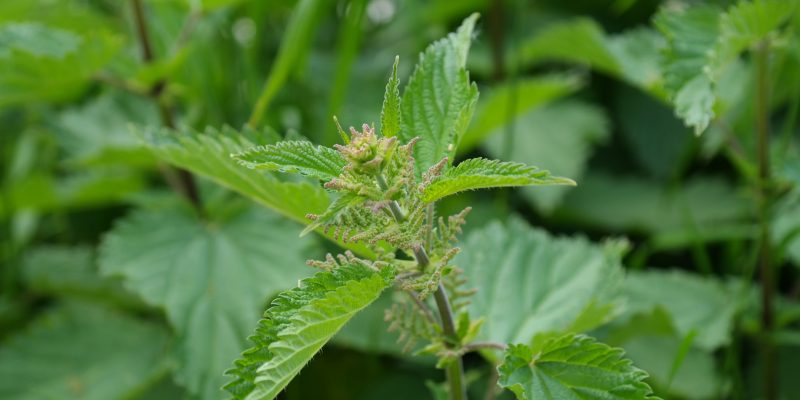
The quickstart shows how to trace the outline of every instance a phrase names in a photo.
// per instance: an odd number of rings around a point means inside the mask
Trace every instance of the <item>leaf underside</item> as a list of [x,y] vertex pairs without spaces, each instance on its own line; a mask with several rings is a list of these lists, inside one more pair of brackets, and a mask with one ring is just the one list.
[[235,366],[226,372],[235,379],[224,387],[236,399],[273,399],[296,376],[307,362],[358,312],[377,300],[383,290],[391,284],[393,272],[390,267],[377,272],[363,265],[347,264],[333,270],[320,272],[302,281],[298,287],[280,294],[267,310],[250,339],[255,344],[235,362]]
[[454,168],[448,170],[442,175],[434,179],[423,191],[423,200],[427,202],[433,202],[445,197],[464,191],[497,187],[530,186],[539,185],[574,185],[575,181],[565,178],[551,176],[548,171],[524,164],[479,158],[464,161]]

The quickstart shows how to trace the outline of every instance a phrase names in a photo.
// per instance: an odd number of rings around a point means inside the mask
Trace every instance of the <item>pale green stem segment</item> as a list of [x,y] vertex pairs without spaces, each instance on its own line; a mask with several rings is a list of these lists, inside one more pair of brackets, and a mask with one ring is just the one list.
[[762,289],[762,328],[764,332],[763,354],[764,370],[764,398],[768,400],[774,400],[778,398],[777,356],[772,339],[772,335],[775,325],[773,298],[775,289],[774,274],[770,251],[770,212],[771,202],[769,156],[769,83],[768,78],[769,49],[770,45],[768,39],[759,44],[755,54],[756,66],[756,93],[755,97],[756,131],[758,163],[758,174],[757,187],[758,193],[760,234],[759,241],[759,266]]

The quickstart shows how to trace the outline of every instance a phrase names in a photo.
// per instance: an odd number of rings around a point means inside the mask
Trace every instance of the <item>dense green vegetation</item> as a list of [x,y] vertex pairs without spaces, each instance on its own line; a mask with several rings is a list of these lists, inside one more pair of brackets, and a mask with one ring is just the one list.
[[303,0],[280,2],[233,0],[3,0],[0,11],[0,398],[19,399],[309,399],[606,399],[791,399],[797,392],[796,370],[800,367],[800,67],[800,2],[793,0],[726,1],[646,0],[523,1],[519,0]]

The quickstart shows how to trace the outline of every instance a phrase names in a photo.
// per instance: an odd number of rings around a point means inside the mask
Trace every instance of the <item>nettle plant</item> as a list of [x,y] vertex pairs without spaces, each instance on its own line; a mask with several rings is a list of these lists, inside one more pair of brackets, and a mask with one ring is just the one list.
[[548,172],[523,164],[476,158],[452,165],[456,150],[473,112],[479,93],[464,67],[477,15],[470,16],[455,33],[431,45],[422,55],[401,98],[396,60],[386,89],[380,121],[380,132],[368,123],[347,133],[339,127],[342,143],[329,148],[302,141],[283,141],[250,149],[232,156],[248,168],[300,174],[324,182],[324,187],[336,197],[323,213],[306,215],[311,222],[302,234],[317,230],[342,243],[349,251],[307,263],[321,270],[313,276],[301,281],[297,287],[277,295],[250,339],[254,345],[241,356],[227,373],[234,379],[224,387],[237,399],[270,399],[276,397],[301,369],[352,317],[378,299],[389,288],[404,293],[386,313],[387,328],[399,332],[400,339],[419,353],[436,356],[447,377],[446,394],[452,399],[466,399],[467,391],[462,356],[471,351],[505,353],[486,358],[500,361],[498,385],[512,391],[521,399],[559,398],[652,399],[650,387],[642,381],[648,376],[622,357],[622,352],[579,334],[556,335],[518,344],[477,341],[485,318],[472,318],[464,309],[473,291],[465,289],[465,278],[451,262],[460,249],[455,245],[470,208],[449,216],[436,216],[435,201],[466,190],[529,185],[575,185],[572,180],[553,176]]

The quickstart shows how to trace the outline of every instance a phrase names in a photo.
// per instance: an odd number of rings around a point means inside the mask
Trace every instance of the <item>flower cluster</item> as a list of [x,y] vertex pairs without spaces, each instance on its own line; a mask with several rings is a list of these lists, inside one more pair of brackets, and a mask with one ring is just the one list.
[[352,127],[350,128],[351,136],[349,143],[342,145],[334,144],[334,148],[342,154],[348,162],[348,165],[353,172],[373,176],[381,173],[397,145],[397,141],[395,137],[387,138],[379,138],[375,133],[375,128],[363,123],[361,132]]

